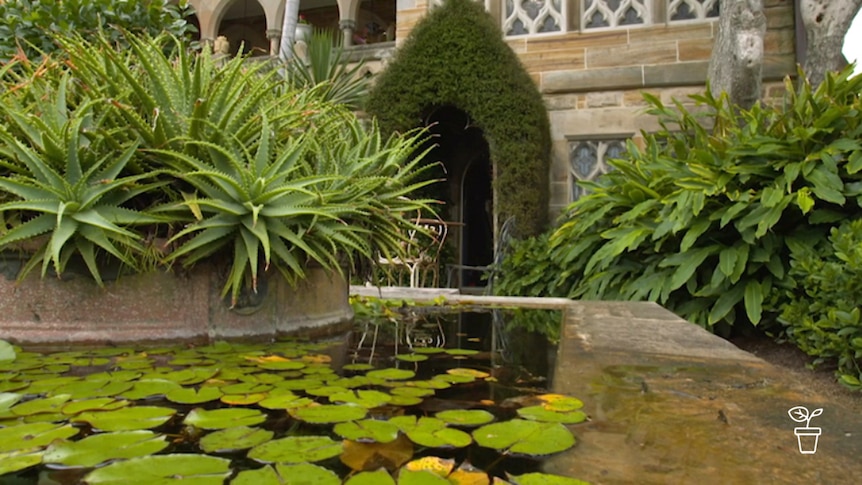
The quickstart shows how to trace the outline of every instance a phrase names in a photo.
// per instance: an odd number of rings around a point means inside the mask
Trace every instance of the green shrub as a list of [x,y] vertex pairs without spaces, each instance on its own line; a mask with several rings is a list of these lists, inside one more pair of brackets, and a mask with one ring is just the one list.
[[795,284],[788,274],[791,250],[810,248],[828,237],[831,228],[840,222],[862,216],[859,199],[862,192],[862,100],[862,76],[851,77],[850,69],[831,76],[815,91],[805,82],[798,89],[788,80],[785,103],[742,110],[708,94],[692,97],[699,106],[691,111],[679,103],[667,107],[656,98],[645,94],[650,114],[658,117],[662,129],[646,134],[643,149],[629,143],[629,160],[611,160],[614,170],[585,186],[590,193],[572,204],[545,247],[535,246],[541,261],[550,260],[547,270],[554,278],[539,275],[533,283],[526,270],[504,275],[507,288],[524,287],[519,294],[540,294],[592,299],[650,300],[658,302],[688,319],[707,327],[739,320],[774,322],[786,289]]
[[550,132],[548,116],[540,93],[515,54],[504,40],[498,24],[484,9],[483,4],[468,0],[448,0],[439,7],[433,8],[416,26],[387,67],[375,82],[369,96],[367,112],[379,119],[383,132],[403,132],[419,127],[435,108],[452,106],[463,111],[469,116],[471,124],[481,129],[488,143],[495,176],[495,209],[501,222],[514,215],[518,221],[518,230],[521,235],[537,234],[546,228],[548,208],[548,174],[550,159]]
[[785,327],[786,337],[810,356],[816,357],[814,363],[837,362],[841,382],[856,390],[862,389],[862,318],[859,311],[862,306],[862,220],[857,219],[832,229],[829,245],[800,252],[794,252],[789,275],[799,284],[795,290],[787,293],[788,302],[784,307],[779,319]]
[[195,31],[194,27],[185,20],[192,12],[187,1],[153,0],[7,0],[0,3],[0,63],[5,63],[22,53],[28,59],[38,62],[43,54],[49,54],[59,49],[53,38],[57,35],[79,35],[90,38],[105,33],[111,42],[120,45],[126,45],[124,30],[137,34],[147,34],[153,36],[166,33],[176,36],[184,36]]

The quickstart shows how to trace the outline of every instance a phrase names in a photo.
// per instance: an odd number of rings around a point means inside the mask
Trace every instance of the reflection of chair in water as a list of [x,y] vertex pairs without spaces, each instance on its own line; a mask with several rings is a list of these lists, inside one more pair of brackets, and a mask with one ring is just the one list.
[[484,289],[484,293],[489,295],[493,293],[493,282],[496,275],[499,270],[515,229],[515,217],[509,217],[503,224],[500,229],[499,238],[495,246],[495,250],[493,262],[488,265],[477,265],[447,264],[447,287],[452,288],[453,276],[456,272],[460,273],[458,280],[460,285],[461,279],[460,275],[467,271],[481,272],[486,279],[487,283]]
[[390,266],[397,270],[408,270],[410,287],[414,288],[422,286],[429,270],[432,276],[432,287],[437,287],[439,283],[439,257],[448,233],[448,225],[439,218],[423,218],[420,214],[414,221],[415,227],[408,230],[408,240],[403,254],[399,256],[386,257],[382,256],[378,258],[378,264]]

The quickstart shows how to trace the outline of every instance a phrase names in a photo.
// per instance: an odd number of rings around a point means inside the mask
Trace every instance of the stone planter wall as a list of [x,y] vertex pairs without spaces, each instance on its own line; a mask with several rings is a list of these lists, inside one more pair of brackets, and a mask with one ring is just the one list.
[[87,276],[69,273],[62,280],[49,276],[40,280],[37,269],[21,282],[15,282],[17,260],[0,260],[0,339],[22,344],[113,344],[175,342],[203,343],[226,338],[272,338],[279,334],[296,333],[350,321],[353,315],[348,300],[348,284],[344,278],[317,268],[310,269],[307,278],[294,289],[277,274],[262,281],[257,295],[245,295],[234,310],[219,296],[224,281],[216,267],[203,265],[182,273],[153,273],[125,276],[99,287]]

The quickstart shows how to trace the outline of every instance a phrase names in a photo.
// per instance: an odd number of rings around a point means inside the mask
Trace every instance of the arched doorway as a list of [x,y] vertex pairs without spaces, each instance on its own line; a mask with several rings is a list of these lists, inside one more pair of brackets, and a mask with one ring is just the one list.
[[[441,214],[445,219],[455,222],[449,232],[450,250],[444,254],[449,263],[455,263],[465,266],[485,266],[493,263],[494,243],[494,199],[492,187],[493,173],[488,144],[482,130],[473,123],[469,115],[457,107],[447,105],[432,108],[425,120],[436,146],[428,159],[442,161],[447,174],[445,188],[440,196],[446,204]],[[452,285],[467,290],[485,286],[482,272],[462,269],[453,274]]]

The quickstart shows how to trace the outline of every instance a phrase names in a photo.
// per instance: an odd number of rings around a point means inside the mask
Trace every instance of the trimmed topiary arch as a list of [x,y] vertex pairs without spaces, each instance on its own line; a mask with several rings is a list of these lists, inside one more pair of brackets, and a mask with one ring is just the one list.
[[405,131],[424,125],[423,117],[436,107],[453,106],[465,112],[476,126],[481,129],[488,144],[494,175],[494,205],[498,222],[515,215],[520,236],[536,234],[542,231],[547,223],[549,178],[550,137],[548,116],[540,93],[515,54],[504,41],[502,32],[480,3],[469,0],[446,0],[442,6],[435,8],[419,22],[378,79],[370,94],[367,111],[377,118],[385,132]]

